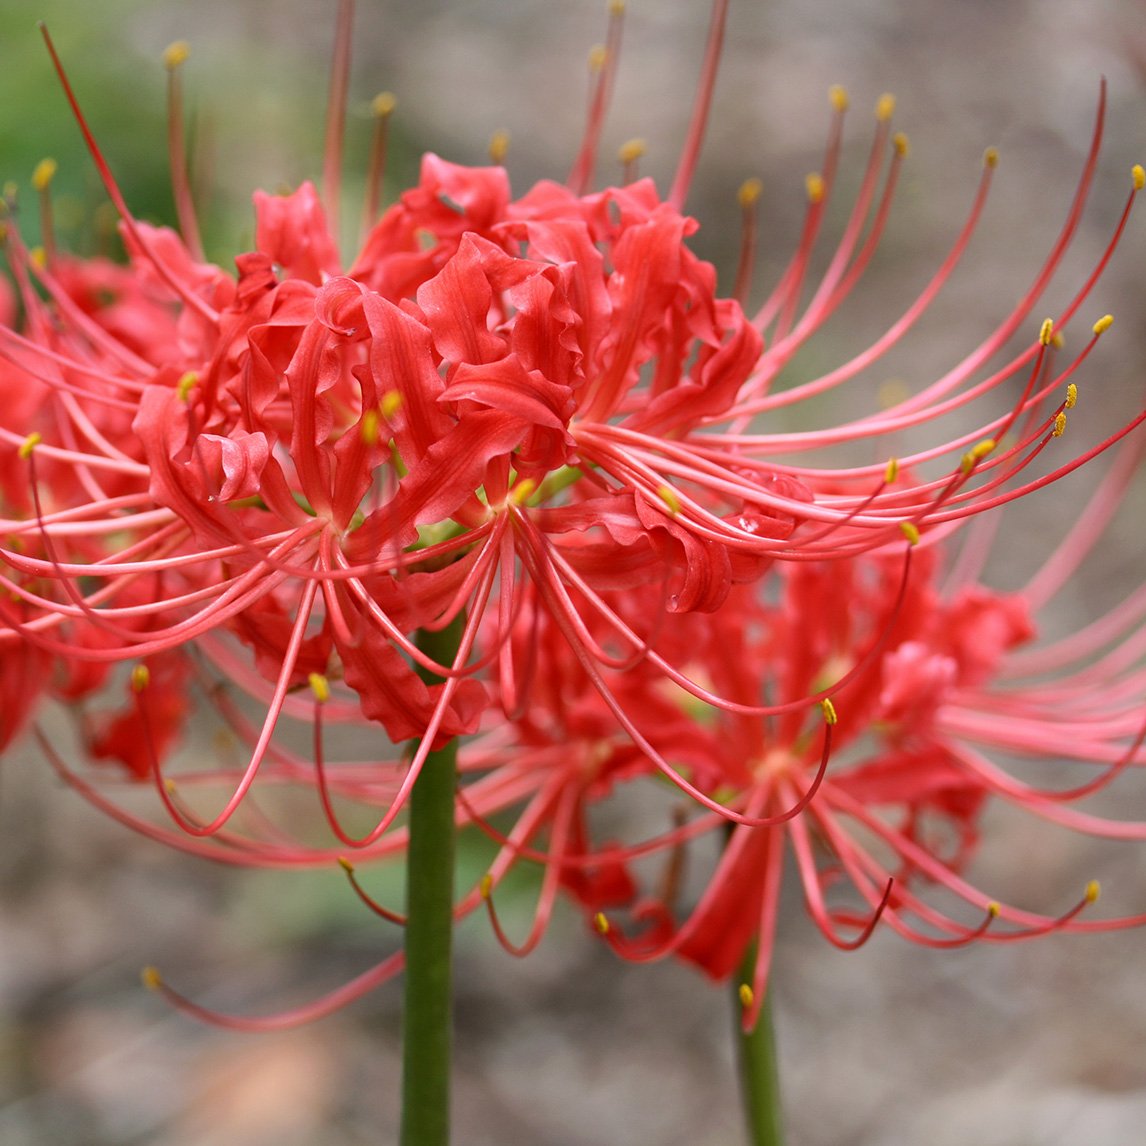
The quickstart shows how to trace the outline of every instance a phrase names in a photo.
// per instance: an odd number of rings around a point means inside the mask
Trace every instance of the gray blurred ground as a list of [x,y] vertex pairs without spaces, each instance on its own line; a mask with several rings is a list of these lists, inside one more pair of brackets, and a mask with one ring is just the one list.
[[[396,1140],[398,987],[392,985],[336,1017],[291,1034],[256,1037],[217,1033],[176,1016],[138,986],[138,968],[152,962],[205,1003],[251,1011],[305,998],[358,972],[395,939],[355,906],[339,875],[243,875],[167,853],[104,820],[59,786],[26,743],[0,764],[0,1141],[6,1146],[310,1146],[355,1146]],[[839,0],[835,3],[737,2],[709,140],[691,208],[705,224],[696,245],[729,275],[735,249],[734,189],[751,174],[765,178],[760,283],[783,261],[799,219],[803,176],[818,165],[830,83],[846,83],[853,96],[851,171],[862,161],[874,99],[891,89],[913,148],[894,220],[868,286],[821,343],[824,367],[866,344],[907,305],[958,228],[987,143],[1003,151],[991,207],[963,272],[901,355],[858,386],[854,401],[867,409],[881,381],[932,377],[980,339],[1033,275],[1063,216],[1086,147],[1101,74],[1110,80],[1109,138],[1069,285],[1084,274],[1126,192],[1130,165],[1146,156],[1146,29],[1132,0],[1008,2],[992,0]],[[1076,1146],[1120,1146],[1141,1141],[1146,1115],[1146,935],[1139,932],[932,953],[882,935],[856,954],[838,954],[818,939],[791,887],[774,976],[792,1146]],[[724,994],[681,966],[625,967],[563,917],[540,952],[523,963],[505,957],[481,925],[466,930],[458,957],[458,1146],[729,1146],[740,1142]],[[379,87],[399,94],[399,131],[456,161],[480,161],[491,130],[511,131],[510,170],[519,189],[540,175],[563,176],[578,140],[586,48],[604,33],[603,4],[495,3],[361,3],[353,93],[359,109]],[[194,6],[107,4],[104,22],[118,18],[127,68],[184,35],[196,50],[189,79],[202,108],[217,107],[211,127],[220,200],[240,204],[251,187],[316,175],[332,3],[206,0]],[[650,142],[644,169],[666,185],[687,116],[706,23],[703,3],[633,0],[605,154],[633,135]],[[1058,911],[1096,876],[1111,910],[1146,910],[1146,846],[1100,847],[1002,813],[988,818],[976,881],[1040,910]],[[1145,325],[1142,218],[1086,315],[1113,311],[1118,323],[1091,365],[1070,432],[1093,436],[1142,400]],[[1101,610],[1143,577],[1141,531],[1127,522],[1062,609]],[[1018,561],[1070,517],[1090,479],[1024,508]],[[1121,784],[1114,811],[1146,819],[1146,788],[1132,775]]]

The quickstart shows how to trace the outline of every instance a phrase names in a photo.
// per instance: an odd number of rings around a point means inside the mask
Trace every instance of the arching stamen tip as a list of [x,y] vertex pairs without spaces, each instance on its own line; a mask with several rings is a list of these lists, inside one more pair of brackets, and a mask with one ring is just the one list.
[[992,901],[987,904],[986,909],[988,918],[992,920],[998,918],[1001,912],[1001,905],[996,901]]
[[893,145],[897,154],[901,158],[907,157],[909,151],[909,140],[907,134],[903,132],[897,132],[893,137]]
[[134,692],[139,693],[144,691],[148,686],[150,682],[150,674],[148,666],[142,663],[134,666],[131,673],[131,687]]
[[18,455],[22,461],[30,458],[36,447],[42,443],[42,434],[38,431],[34,431],[25,438],[18,450]]
[[142,984],[146,989],[153,991],[159,991],[163,986],[163,980],[158,968],[152,965],[147,965],[141,971],[140,976]]
[[175,780],[169,777],[165,777],[163,780],[163,787],[168,796],[174,797],[178,792],[178,786]]
[[1135,164],[1132,169],[1132,183],[1135,191],[1139,191],[1146,187],[1146,170],[1141,164]]
[[1048,318],[1043,321],[1040,329],[1039,338],[1040,343],[1044,346],[1048,346],[1052,340],[1054,332],[1054,324],[1052,318]]
[[346,856],[339,856],[337,859],[338,864],[347,875],[354,875],[355,871],[354,865]]
[[887,93],[883,93],[879,98],[876,105],[876,117],[878,121],[885,122],[890,119],[894,113],[896,102],[894,95]]
[[625,0],[610,0],[608,9],[610,17],[618,17],[624,15],[626,8]]
[[510,135],[508,131],[503,129],[498,129],[492,133],[489,143],[488,150],[489,160],[496,166],[503,165],[508,153],[510,142]]
[[746,1010],[752,1009],[755,999],[755,995],[751,986],[746,983],[741,983],[738,988],[737,993],[741,1006]]
[[181,402],[187,402],[190,394],[199,381],[198,374],[194,371],[188,371],[180,377],[176,387],[177,396]]
[[647,142],[641,138],[634,138],[622,143],[618,149],[618,158],[620,162],[627,165],[635,162],[647,154]]
[[829,99],[833,108],[836,112],[841,114],[848,110],[850,103],[850,98],[846,88],[841,85],[832,85],[829,89]]
[[1064,435],[1067,422],[1067,415],[1061,411],[1056,416],[1051,433],[1052,437],[1058,438]]
[[329,682],[325,675],[315,672],[311,672],[308,677],[308,682],[317,703],[321,705],[329,701],[331,694]]
[[165,68],[169,71],[173,71],[182,65],[190,56],[190,46],[188,42],[183,40],[177,40],[167,46],[163,53],[163,61]]
[[919,529],[916,524],[910,521],[901,521],[899,524],[899,530],[909,544],[913,546],[919,543],[921,535]]
[[1084,898],[1088,904],[1093,904],[1099,899],[1101,889],[1099,881],[1095,880],[1090,880],[1087,885]]
[[595,44],[590,48],[588,56],[588,65],[589,69],[592,74],[597,74],[604,70],[607,60],[608,54],[606,46],[602,44]]
[[1114,317],[1110,314],[1106,314],[1093,324],[1093,335],[1098,336],[1102,334],[1111,327],[1114,321]]
[[988,438],[980,441],[965,454],[961,461],[961,469],[964,474],[969,474],[980,461],[991,453],[996,447],[996,440]]
[[1068,383],[1067,394],[1064,404],[1064,409],[1073,409],[1077,403],[1078,392],[1076,383]]
[[608,934],[610,927],[608,920],[603,912],[597,912],[593,919],[593,925],[597,932],[602,935]]
[[483,901],[489,901],[491,897],[493,888],[493,876],[488,872],[482,876],[479,886],[480,894]]
[[672,487],[667,485],[661,485],[657,491],[657,495],[668,509],[671,515],[675,516],[679,514],[681,510],[681,503],[678,495]]
[[838,715],[835,706],[830,698],[825,698],[820,701],[820,706],[825,723],[829,725],[835,725],[838,721]]
[[986,149],[983,156],[983,163],[986,168],[993,169],[997,166],[999,159],[999,152],[996,147],[992,146]]
[[43,192],[48,188],[58,169],[57,161],[47,156],[37,164],[32,175],[32,184],[36,191]]
[[371,112],[374,117],[383,119],[392,115],[396,107],[397,99],[393,92],[384,91],[377,94],[371,102]]
[[738,190],[737,197],[739,205],[742,209],[749,209],[757,203],[762,193],[763,185],[762,180],[756,177],[751,177],[743,182]]
[[897,480],[899,472],[899,461],[897,457],[893,457],[888,460],[885,470],[884,479],[886,484],[892,484]]
[[808,201],[812,205],[816,205],[823,201],[825,190],[824,179],[820,173],[809,173],[805,179],[805,188]]

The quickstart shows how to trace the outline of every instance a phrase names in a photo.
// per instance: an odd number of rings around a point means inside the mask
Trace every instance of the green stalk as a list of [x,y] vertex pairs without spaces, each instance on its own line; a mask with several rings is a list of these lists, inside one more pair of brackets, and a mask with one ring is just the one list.
[[733,1013],[737,1045],[741,1090],[750,1146],[782,1146],[784,1139],[782,1123],[777,1054],[771,1007],[771,991],[765,996],[755,1028],[750,1032],[744,1032],[741,1023],[743,1006],[740,996],[740,984],[751,982],[755,966],[756,948],[752,943],[733,982]]
[[[450,1089],[452,1026],[452,965],[455,835],[456,740],[429,754],[409,799],[409,838],[407,856],[407,903],[405,993],[402,1029],[403,1063],[401,1146],[448,1146],[450,1135]],[[453,664],[465,619],[461,615],[441,632],[420,631],[417,646],[441,664]],[[431,673],[418,671],[429,684],[439,680]]]

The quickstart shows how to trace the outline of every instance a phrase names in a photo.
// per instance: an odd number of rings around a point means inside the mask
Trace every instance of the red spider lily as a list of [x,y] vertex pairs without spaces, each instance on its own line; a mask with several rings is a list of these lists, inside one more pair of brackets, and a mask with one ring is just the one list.
[[[698,224],[683,213],[713,87],[726,4],[718,1],[693,123],[668,197],[649,179],[591,192],[597,140],[617,64],[618,14],[595,86],[584,144],[567,185],[542,182],[515,199],[503,167],[463,168],[427,155],[418,181],[373,224],[348,267],[334,238],[351,8],[342,6],[324,187],[255,197],[255,249],[237,256],[235,277],[203,260],[182,165],[172,164],[183,235],[134,220],[59,70],[100,175],[121,217],[127,267],[27,252],[13,223],[5,240],[24,316],[0,331],[0,473],[4,492],[0,653],[6,665],[52,662],[58,695],[85,700],[104,686],[114,665],[133,662],[127,711],[85,715],[89,748],[152,780],[177,830],[117,812],[150,835],[238,862],[289,866],[331,860],[330,843],[284,839],[253,797],[255,785],[315,787],[334,840],[371,858],[401,849],[403,832],[391,829],[431,749],[468,736],[458,821],[485,824],[495,812],[522,807],[489,876],[458,908],[475,909],[522,855],[548,856],[533,946],[562,886],[599,911],[635,894],[627,864],[635,854],[677,844],[713,822],[735,826],[714,888],[683,927],[658,914],[654,938],[612,940],[632,953],[675,949],[721,975],[774,911],[779,841],[790,835],[815,917],[837,939],[857,917],[822,905],[810,838],[815,823],[870,912],[896,926],[913,910],[948,941],[979,931],[918,909],[905,875],[887,892],[878,863],[838,836],[831,815],[868,816],[891,780],[913,816],[938,808],[969,839],[985,792],[1025,795],[974,755],[920,758],[880,724],[889,754],[837,775],[831,760],[874,721],[936,724],[953,696],[993,678],[966,633],[1022,628],[994,596],[941,604],[930,589],[936,545],[967,520],[1068,474],[1127,435],[1146,414],[1045,468],[1044,450],[1057,450],[1077,377],[1109,317],[1065,364],[1058,334],[1073,325],[1117,245],[1146,176],[1139,167],[1107,248],[1064,308],[1037,329],[1032,320],[1076,233],[1096,169],[1106,98],[1068,216],[1028,289],[987,339],[921,392],[871,416],[796,432],[775,430],[766,415],[853,381],[908,334],[953,273],[976,231],[996,162],[989,152],[967,219],[930,282],[872,346],[815,380],[788,386],[783,370],[857,287],[879,244],[908,145],[891,131],[892,101],[880,100],[871,153],[847,222],[818,283],[808,273],[836,187],[847,98],[836,90],[822,172],[809,183],[806,221],[789,265],[759,310],[746,316],[747,249],[736,299],[718,296],[715,271],[686,245]],[[646,848],[593,846],[587,813],[616,785],[658,773],[688,793],[706,812]],[[238,760],[175,778],[167,760],[188,710],[183,684],[198,678],[242,746]],[[374,722],[393,742],[420,741],[411,759],[369,764],[328,753],[333,727]],[[920,442],[903,460],[853,467],[790,458],[910,431]],[[943,871],[906,828],[884,841],[910,873]],[[461,622],[460,646],[449,664],[426,655],[416,636]],[[824,569],[855,586],[862,628],[823,591]],[[725,919],[741,871],[760,871],[751,910]],[[297,717],[314,729],[310,757],[289,748],[279,726]],[[358,833],[341,822],[342,801],[366,805],[371,821]],[[1089,744],[1122,743],[1124,723],[1116,719]],[[223,802],[205,815],[192,789],[209,787]],[[1002,918],[1030,930],[1045,924],[1009,908]],[[852,714],[845,734],[831,724],[834,702]],[[55,759],[93,801],[111,802]]]

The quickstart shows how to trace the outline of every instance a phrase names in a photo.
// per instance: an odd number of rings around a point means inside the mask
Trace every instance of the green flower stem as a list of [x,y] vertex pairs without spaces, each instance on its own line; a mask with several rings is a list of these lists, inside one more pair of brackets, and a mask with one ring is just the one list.
[[737,1045],[741,1089],[750,1146],[782,1146],[784,1139],[782,1124],[777,1055],[771,1008],[771,991],[765,996],[755,1028],[750,1032],[744,1032],[741,1023],[743,1005],[740,996],[740,984],[751,981],[755,965],[756,949],[752,943],[732,984],[733,1012]]
[[[455,836],[456,740],[429,754],[409,799],[409,838],[407,856],[407,902],[405,993],[402,1033],[403,1066],[401,1146],[448,1146],[450,1135],[450,1085],[452,1029],[452,966]],[[420,631],[417,646],[441,664],[452,664],[465,620],[460,616],[441,632]],[[429,684],[440,678],[418,670]]]

